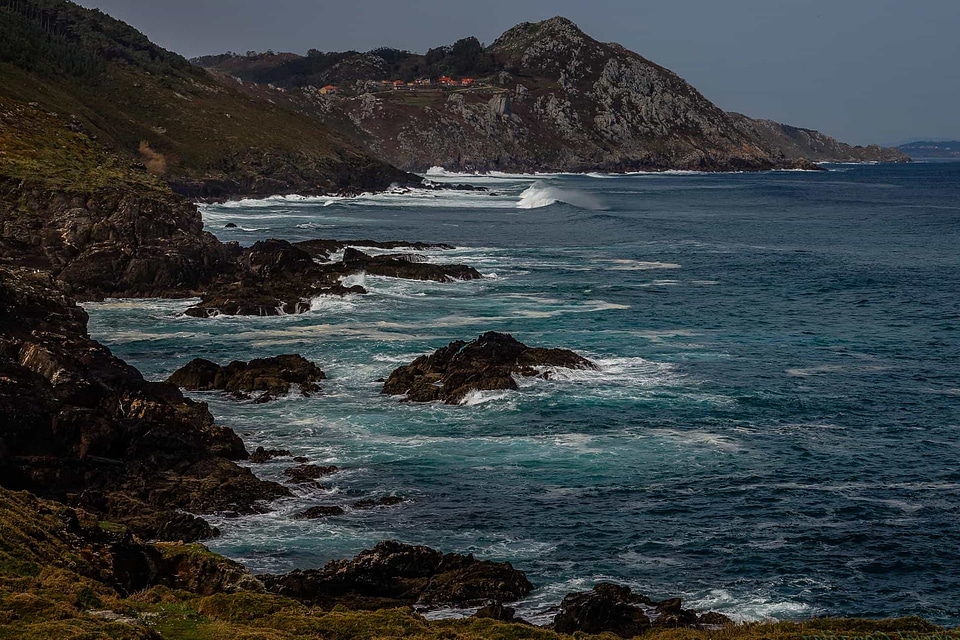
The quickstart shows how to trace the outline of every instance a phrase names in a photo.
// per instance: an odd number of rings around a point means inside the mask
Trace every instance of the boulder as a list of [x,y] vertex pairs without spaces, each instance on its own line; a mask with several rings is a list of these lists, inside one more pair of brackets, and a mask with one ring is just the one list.
[[288,394],[292,385],[296,384],[302,395],[308,395],[320,389],[316,382],[326,379],[326,375],[320,368],[299,355],[283,355],[247,362],[235,361],[223,367],[208,360],[196,358],[169,377],[167,382],[188,390],[199,391],[222,390],[241,398],[247,398],[251,392],[263,392],[271,398]]
[[290,478],[287,483],[294,484],[301,484],[313,481],[323,476],[332,474],[338,471],[337,466],[321,466],[310,464],[302,464],[298,466],[285,469],[283,473]]
[[332,561],[321,569],[296,571],[280,576],[260,576],[269,591],[311,604],[331,605],[337,603],[360,609],[387,608],[408,605],[435,606],[439,605],[472,606],[487,604],[491,601],[508,602],[524,597],[532,590],[532,586],[523,573],[506,563],[476,560],[472,555],[444,554],[429,547],[410,545],[394,541],[385,541],[349,560]]
[[425,402],[441,400],[448,404],[459,404],[471,391],[486,390],[518,390],[514,375],[530,376],[541,375],[536,367],[558,367],[580,369],[597,369],[595,364],[571,351],[560,349],[530,348],[508,334],[488,332],[472,342],[456,341],[428,356],[422,356],[409,365],[395,369],[384,384],[382,394],[405,395],[408,401]]
[[263,464],[273,459],[280,457],[287,457],[291,456],[291,452],[289,450],[281,449],[282,450],[272,449],[268,450],[261,446],[255,450],[255,452],[249,456],[249,462],[256,464]]
[[294,517],[297,519],[317,519],[332,516],[339,516],[344,514],[345,510],[339,506],[327,506],[322,505],[311,507],[298,513]]
[[608,632],[627,638],[641,635],[653,628],[709,628],[733,624],[730,619],[716,612],[700,614],[694,611],[683,609],[679,597],[657,602],[644,595],[632,593],[629,587],[608,583],[599,583],[589,592],[571,593],[564,597],[552,626],[556,632],[570,634],[581,632],[596,634]]

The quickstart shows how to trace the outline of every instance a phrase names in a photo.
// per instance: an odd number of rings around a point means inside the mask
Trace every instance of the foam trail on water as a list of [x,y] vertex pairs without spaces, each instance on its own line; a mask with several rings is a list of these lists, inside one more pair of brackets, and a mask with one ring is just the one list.
[[583,209],[596,210],[601,210],[605,207],[593,196],[584,192],[551,186],[539,180],[521,193],[517,207],[523,209],[535,209],[561,202]]

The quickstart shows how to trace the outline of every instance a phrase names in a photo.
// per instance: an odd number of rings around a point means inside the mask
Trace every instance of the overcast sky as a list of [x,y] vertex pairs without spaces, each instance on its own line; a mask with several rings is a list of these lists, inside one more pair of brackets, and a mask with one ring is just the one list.
[[565,15],[598,40],[618,42],[681,75],[722,108],[820,130],[850,143],[895,143],[915,138],[938,137],[960,139],[960,0],[609,0],[487,0],[468,2],[453,0],[422,0],[412,3],[393,0],[158,0],[81,0],[81,5],[96,7],[135,26],[159,44],[189,57],[226,51],[266,50],[304,52],[311,47],[323,50],[367,50],[383,45],[420,52],[473,34],[487,45],[513,24]]

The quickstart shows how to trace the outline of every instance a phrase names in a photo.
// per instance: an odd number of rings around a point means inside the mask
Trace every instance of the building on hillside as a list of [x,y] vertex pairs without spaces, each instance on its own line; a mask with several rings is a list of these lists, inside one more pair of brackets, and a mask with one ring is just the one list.
[[393,87],[396,91],[397,90],[404,88],[407,84],[402,80],[394,80],[393,83]]
[[467,87],[472,86],[475,84],[475,80],[472,78],[462,78],[460,83],[462,87]]
[[459,84],[458,82],[447,76],[441,76],[438,81],[439,85],[445,87],[454,86],[458,86]]
[[320,89],[320,94],[324,95],[332,93],[336,93],[338,91],[338,87],[332,84],[328,84]]
[[418,86],[431,86],[432,82],[430,78],[419,78],[414,81],[414,84]]

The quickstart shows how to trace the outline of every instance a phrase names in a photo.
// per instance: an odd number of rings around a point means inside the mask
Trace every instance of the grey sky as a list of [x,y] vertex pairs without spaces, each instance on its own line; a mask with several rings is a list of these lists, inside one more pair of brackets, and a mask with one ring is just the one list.
[[480,1],[430,0],[408,3],[391,0],[158,0],[81,0],[82,5],[96,7],[135,26],[163,46],[188,56],[227,51],[267,50],[305,52],[309,47],[324,50],[366,50],[385,45],[419,52],[473,34],[486,44],[515,23],[565,15],[598,40],[618,42],[681,75],[722,108],[820,130],[850,143],[891,143],[919,137],[960,138],[960,0],[613,0],[486,0]]

